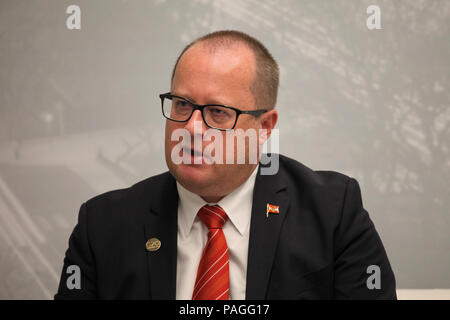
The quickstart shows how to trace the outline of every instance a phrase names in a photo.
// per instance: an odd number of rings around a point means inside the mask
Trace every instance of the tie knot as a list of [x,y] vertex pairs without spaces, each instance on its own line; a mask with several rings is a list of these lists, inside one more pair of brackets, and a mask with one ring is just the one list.
[[224,210],[218,205],[211,206],[207,205],[206,205],[199,209],[198,216],[202,222],[206,225],[208,229],[221,229],[228,218],[228,217]]

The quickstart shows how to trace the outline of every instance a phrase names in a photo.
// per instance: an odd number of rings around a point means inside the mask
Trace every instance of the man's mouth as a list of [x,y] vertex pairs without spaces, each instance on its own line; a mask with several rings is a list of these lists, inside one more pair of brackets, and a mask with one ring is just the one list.
[[182,149],[184,154],[186,155],[190,155],[192,161],[191,164],[198,164],[203,163],[205,162],[205,158],[209,158],[201,151],[194,149],[193,149],[190,147],[183,147]]

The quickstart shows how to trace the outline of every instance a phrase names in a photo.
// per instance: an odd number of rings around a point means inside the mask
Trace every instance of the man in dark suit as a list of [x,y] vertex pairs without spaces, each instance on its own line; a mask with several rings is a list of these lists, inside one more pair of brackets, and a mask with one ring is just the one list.
[[[271,163],[252,161],[252,143],[256,142],[258,161],[260,157],[260,148],[274,130],[278,117],[275,107],[279,77],[277,64],[265,47],[251,36],[235,31],[218,31],[196,40],[185,48],[178,59],[173,72],[170,92],[160,95],[163,113],[166,118],[166,161],[170,171],[142,181],[127,189],[112,191],[89,200],[81,206],[78,223],[71,235],[56,299],[396,299],[395,280],[385,250],[372,222],[363,207],[359,186],[356,180],[335,172],[311,170],[295,160],[275,154],[266,157]],[[247,132],[259,131],[264,133],[239,145],[225,137],[238,129]],[[238,152],[245,152],[245,163],[238,162]],[[266,170],[276,162],[276,170]],[[208,132],[215,139],[204,139]]]

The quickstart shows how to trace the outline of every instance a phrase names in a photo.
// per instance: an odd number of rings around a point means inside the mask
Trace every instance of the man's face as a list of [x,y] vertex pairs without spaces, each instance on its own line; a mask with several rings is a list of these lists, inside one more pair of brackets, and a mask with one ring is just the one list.
[[[184,53],[179,62],[175,72],[171,88],[171,94],[186,98],[194,103],[202,105],[209,104],[218,104],[230,106],[243,110],[255,110],[255,100],[250,88],[253,81],[255,65],[253,51],[242,45],[235,45],[229,48],[222,48],[212,52],[202,43],[197,43]],[[175,164],[171,156],[172,150],[180,141],[171,141],[172,132],[177,129],[187,129],[194,139],[194,121],[201,121],[202,134],[209,128],[203,121],[200,111],[196,110],[188,122],[182,123],[166,120],[165,145],[166,160],[169,170],[179,183],[192,192],[198,194],[208,201],[213,202],[217,201],[243,183],[257,164],[228,164],[205,164]],[[235,130],[239,128],[246,130],[250,128],[261,129],[261,116],[257,119],[250,115],[240,115],[236,124]],[[227,134],[221,131],[224,143],[224,156],[226,152],[225,144]],[[203,151],[211,141],[203,141],[202,145]],[[194,144],[192,140],[190,147],[194,150]],[[232,151],[236,151],[235,147]]]

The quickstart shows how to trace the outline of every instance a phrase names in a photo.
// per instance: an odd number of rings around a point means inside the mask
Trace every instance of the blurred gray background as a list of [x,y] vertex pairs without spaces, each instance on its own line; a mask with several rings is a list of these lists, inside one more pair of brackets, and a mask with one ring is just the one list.
[[[360,182],[364,204],[382,237],[400,288],[450,288],[450,184],[450,93],[450,1],[443,0],[261,1],[224,0],[208,1],[123,1],[0,0],[0,299],[48,299],[55,293],[69,236],[76,222],[79,206],[90,197],[109,190],[128,186],[147,177],[166,170],[163,152],[164,126],[158,94],[168,91],[171,68],[183,46],[198,36],[219,29],[236,29],[249,33],[262,41],[274,55],[281,67],[281,84],[278,104],[281,153],[294,158],[314,169],[336,170],[354,177]],[[81,30],[68,30],[66,9],[71,3],[81,7]],[[368,30],[366,8],[373,3],[381,8],[381,30]]]

